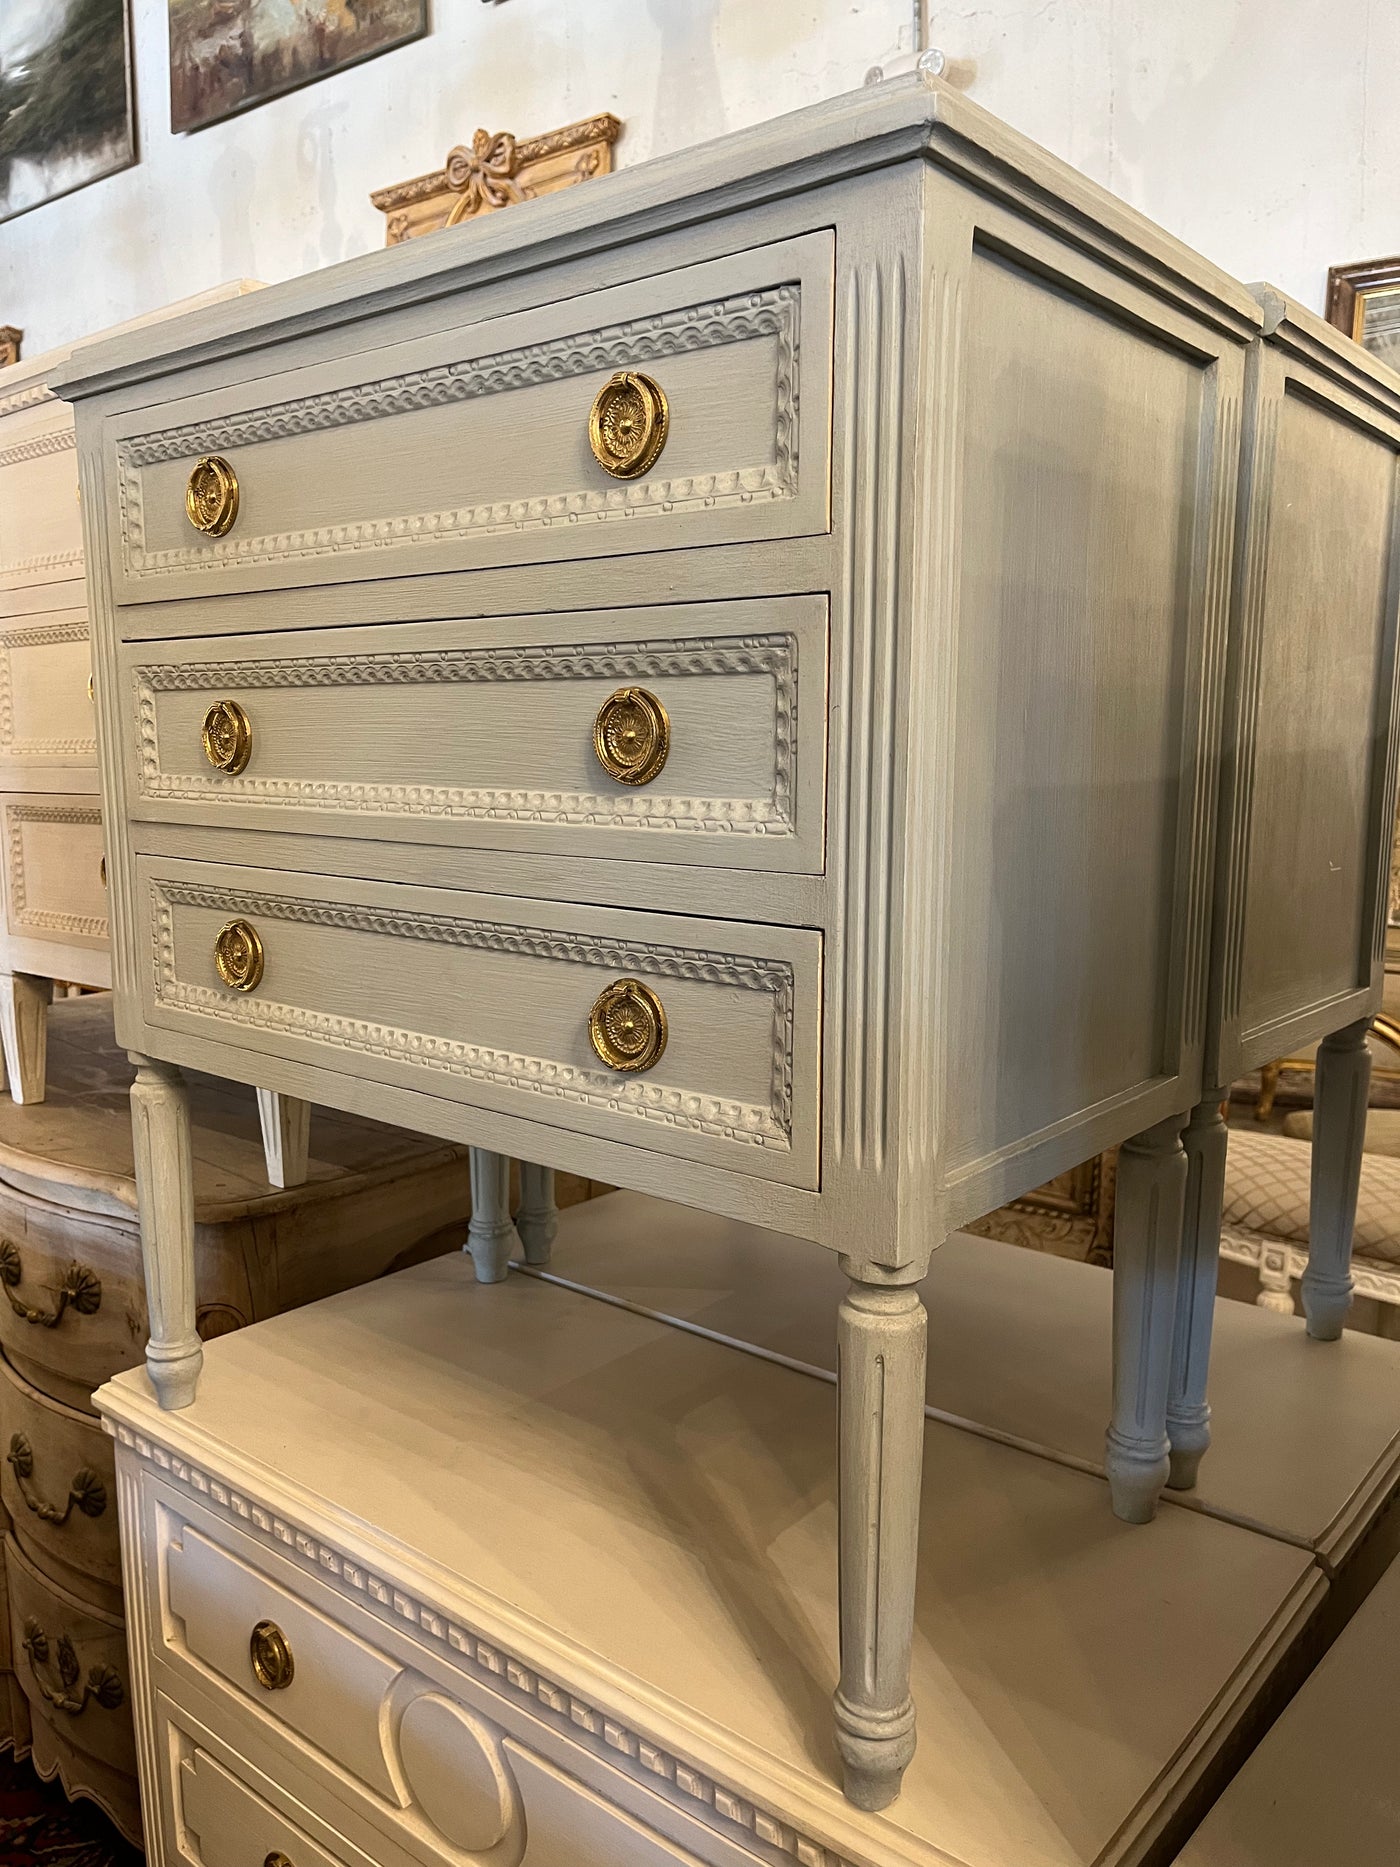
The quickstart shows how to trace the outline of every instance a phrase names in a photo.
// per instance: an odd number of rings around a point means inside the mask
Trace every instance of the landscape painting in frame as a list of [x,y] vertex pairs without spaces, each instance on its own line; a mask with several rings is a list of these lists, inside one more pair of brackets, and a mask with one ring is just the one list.
[[420,36],[427,30],[427,0],[169,0],[172,131],[194,131]]
[[135,158],[127,0],[0,0],[0,220],[5,220],[129,166]]

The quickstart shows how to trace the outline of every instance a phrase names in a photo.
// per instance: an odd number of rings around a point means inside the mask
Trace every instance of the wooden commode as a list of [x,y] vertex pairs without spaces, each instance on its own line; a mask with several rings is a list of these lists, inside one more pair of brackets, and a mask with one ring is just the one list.
[[[501,1279],[514,1239],[500,1198],[506,1156],[530,1162],[540,1210],[555,1166],[783,1231],[840,1254],[841,1660],[835,1735],[848,1796],[871,1811],[891,1802],[915,1745],[910,1691],[926,1320],[915,1286],[948,1232],[1113,1143],[1128,1141],[1118,1182],[1121,1384],[1108,1465],[1120,1514],[1150,1517],[1167,1471],[1168,1341],[1141,1329],[1143,1281],[1175,1282],[1185,1165],[1178,1130],[1202,1091],[1218,760],[1245,370],[1263,315],[1246,289],[947,88],[915,76],[150,330],[85,347],[60,380],[78,411],[109,831],[118,1031],[138,1062],[133,1101],[152,1329],[146,1365],[165,1408],[189,1407],[197,1391],[183,1067],[203,1068],[473,1145],[478,1274]],[[527,1255],[546,1255],[548,1225],[525,1226]]]
[[[108,906],[75,436],[72,410],[54,395],[49,380],[73,352],[71,344],[0,369],[0,874],[3,878],[3,921],[0,925],[0,1039],[10,1095],[19,1103],[42,1101],[46,1082],[46,1019],[54,979],[92,987],[111,987]],[[293,1185],[305,1174],[309,1108],[260,1090],[260,1106],[270,1178],[277,1186]],[[131,329],[256,290],[256,286],[238,281],[117,329]]]

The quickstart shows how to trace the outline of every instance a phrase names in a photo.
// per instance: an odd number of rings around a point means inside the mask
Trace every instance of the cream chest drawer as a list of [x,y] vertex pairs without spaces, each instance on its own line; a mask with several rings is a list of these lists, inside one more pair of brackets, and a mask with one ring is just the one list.
[[[105,950],[108,939],[108,916],[101,811],[97,798],[0,794],[0,815],[3,819],[5,928],[12,940],[32,939]],[[15,961],[22,966],[22,949]]]
[[816,872],[822,868],[826,695],[826,599],[802,597],[360,630],[230,637],[220,640],[125,651],[134,813],[147,819],[515,847],[571,854]]
[[192,1743],[180,1744],[176,1726],[166,1725],[167,1734],[172,1740],[173,1784],[177,1834],[181,1837],[183,1857],[203,1867],[257,1867],[268,1862],[288,1861],[290,1867],[345,1867],[365,1861],[358,1851],[331,1855],[205,1751]]
[[828,529],[832,236],[815,233],[406,343],[381,354],[361,352],[162,406],[159,429],[139,410],[111,424],[119,518],[112,540],[119,602],[808,534]]
[[221,1038],[248,1050],[293,1058],[673,1155],[797,1185],[817,1185],[820,937],[816,932],[470,894],[141,857],[137,865],[141,912],[155,961],[143,969],[146,1017],[154,1025]]
[[88,774],[96,761],[95,713],[89,691],[90,661],[87,614],[79,607],[0,625],[0,771],[12,788],[22,788],[24,776],[48,767],[76,767]]
[[71,411],[47,395],[9,415],[4,389],[0,383],[0,529],[0,592],[77,577],[82,575],[83,548],[74,434]]

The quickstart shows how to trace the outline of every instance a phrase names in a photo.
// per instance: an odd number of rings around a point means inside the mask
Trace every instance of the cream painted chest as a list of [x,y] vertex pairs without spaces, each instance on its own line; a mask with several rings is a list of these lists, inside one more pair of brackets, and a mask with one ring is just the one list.
[[[182,1067],[203,1068],[472,1143],[482,1184],[512,1155],[775,1227],[841,1254],[842,1663],[835,1718],[848,1795],[869,1809],[889,1803],[915,1745],[910,1672],[925,1320],[915,1285],[945,1233],[1102,1148],[1174,1119],[1170,1147],[1129,1151],[1120,1187],[1120,1281],[1150,1275],[1161,1189],[1184,1163],[1177,1130],[1201,1091],[1216,776],[1244,370],[1262,315],[1245,289],[948,90],[912,78],[78,355],[61,381],[78,410],[110,845],[118,1031],[139,1062],[133,1096],[152,1325],[147,1367],[166,1408],[198,1407]],[[1166,1370],[1150,1357],[1110,1459],[1119,1509],[1148,1515],[1165,1471]],[[502,1276],[509,1226],[477,1243],[482,1273]]]
[[[71,345],[0,370],[0,871],[4,919],[0,927],[0,1033],[10,1093],[16,1102],[40,1102],[45,1094],[47,1009],[54,979],[100,988],[112,985],[104,852],[73,410],[53,394],[49,380],[72,353]],[[294,1185],[304,1175],[309,1125],[308,1105],[258,1090],[269,1175],[276,1186]],[[258,288],[238,281],[116,329],[134,331],[184,311],[225,302]]]

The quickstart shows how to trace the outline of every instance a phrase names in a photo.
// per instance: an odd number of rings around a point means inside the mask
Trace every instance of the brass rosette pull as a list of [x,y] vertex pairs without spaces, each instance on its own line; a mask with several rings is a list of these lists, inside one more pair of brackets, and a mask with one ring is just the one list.
[[236,991],[250,992],[256,989],[263,977],[265,957],[262,941],[255,928],[247,920],[237,919],[226,924],[216,938],[214,949],[215,968],[224,984]]
[[237,702],[221,698],[209,708],[204,717],[201,736],[204,753],[211,767],[230,775],[239,775],[250,761],[252,746],[252,724],[247,714]]
[[71,1481],[65,1503],[61,1506],[48,1502],[30,1488],[34,1467],[33,1445],[23,1432],[12,1434],[6,1458],[14,1472],[16,1483],[26,1508],[42,1521],[61,1527],[66,1524],[75,1505],[83,1515],[94,1519],[104,1514],[108,1502],[106,1489],[99,1477],[87,1467],[79,1468]]
[[664,767],[670,750],[671,728],[668,714],[660,699],[641,687],[628,687],[616,691],[600,705],[594,724],[594,747],[596,756],[606,772],[618,782],[639,786],[649,783]]
[[669,407],[665,393],[654,379],[640,372],[625,371],[615,374],[597,393],[590,412],[588,430],[591,449],[600,466],[613,477],[631,479],[645,475],[655,463],[666,444],[669,428]]
[[648,1069],[657,1063],[665,1051],[668,1035],[667,1017],[660,998],[644,982],[626,977],[608,986],[595,1001],[589,1016],[589,1038],[595,1052],[605,1065],[620,1072],[635,1073]]
[[96,1314],[102,1303],[102,1283],[95,1272],[76,1261],[69,1264],[57,1286],[47,1286],[57,1299],[51,1307],[29,1304],[17,1293],[23,1274],[20,1250],[11,1240],[0,1240],[0,1287],[14,1314],[28,1324],[45,1328],[57,1328],[69,1310],[79,1315]]
[[228,460],[218,456],[200,458],[191,471],[187,484],[185,506],[190,523],[198,530],[210,537],[221,538],[231,529],[238,515],[240,496],[237,477]]
[[275,1622],[264,1620],[257,1623],[252,1631],[249,1642],[250,1659],[257,1683],[269,1692],[285,1689],[292,1683],[295,1671],[292,1651],[285,1635]]
[[49,1663],[51,1651],[49,1636],[37,1619],[30,1615],[25,1621],[22,1644],[29,1660],[32,1675],[44,1699],[57,1710],[71,1717],[79,1717],[92,1703],[105,1710],[116,1710],[124,1703],[125,1695],[121,1680],[111,1665],[99,1664],[90,1668],[87,1679],[80,1689],[81,1665],[72,1638],[64,1631],[57,1641],[56,1660],[61,1684],[54,1686],[38,1670]]

